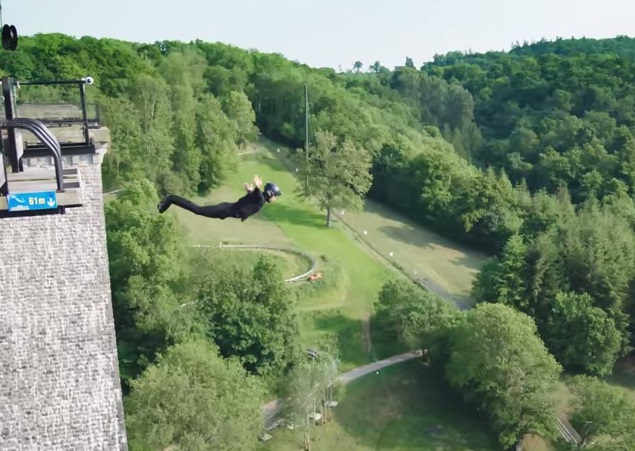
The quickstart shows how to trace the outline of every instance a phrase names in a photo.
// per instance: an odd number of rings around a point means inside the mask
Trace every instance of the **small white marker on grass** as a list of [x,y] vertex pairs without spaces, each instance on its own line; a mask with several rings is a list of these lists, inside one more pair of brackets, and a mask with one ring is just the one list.
[[393,257],[393,252],[391,252],[389,253],[390,257]]
[[277,148],[277,152],[279,153],[280,152],[280,148]]
[[365,229],[363,232],[364,235],[367,235],[367,231]]
[[299,168],[296,168],[295,171],[298,172],[299,172]]

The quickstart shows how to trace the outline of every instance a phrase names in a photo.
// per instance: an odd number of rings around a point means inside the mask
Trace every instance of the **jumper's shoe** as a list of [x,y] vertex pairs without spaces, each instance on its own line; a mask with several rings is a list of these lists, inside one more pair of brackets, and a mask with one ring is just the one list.
[[171,204],[170,198],[170,194],[167,194],[157,205],[157,206],[159,213],[163,213],[164,211],[168,209]]

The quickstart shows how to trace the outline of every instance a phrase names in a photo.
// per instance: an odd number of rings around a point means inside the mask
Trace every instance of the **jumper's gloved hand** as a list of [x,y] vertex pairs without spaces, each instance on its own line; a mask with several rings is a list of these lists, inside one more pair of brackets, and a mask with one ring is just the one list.
[[254,175],[253,181],[255,185],[259,188],[261,188],[262,184],[262,181],[258,175]]

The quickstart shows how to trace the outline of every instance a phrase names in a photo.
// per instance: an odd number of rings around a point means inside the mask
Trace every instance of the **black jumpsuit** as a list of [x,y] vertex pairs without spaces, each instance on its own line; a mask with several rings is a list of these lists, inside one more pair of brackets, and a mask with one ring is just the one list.
[[164,211],[172,204],[176,205],[195,214],[211,218],[221,219],[223,220],[229,217],[234,218],[239,218],[243,221],[260,210],[265,202],[264,194],[257,187],[234,203],[229,202],[225,202],[214,205],[200,206],[182,197],[171,194],[167,195],[160,206],[159,211]]

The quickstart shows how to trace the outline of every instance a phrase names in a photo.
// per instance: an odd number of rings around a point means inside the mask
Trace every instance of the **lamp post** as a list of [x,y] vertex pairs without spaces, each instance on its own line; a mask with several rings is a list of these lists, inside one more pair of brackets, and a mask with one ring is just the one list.
[[308,87],[305,83],[304,88],[305,86],[305,166],[305,191],[308,196],[308,171],[309,161],[308,157],[309,147],[309,115],[308,92]]

